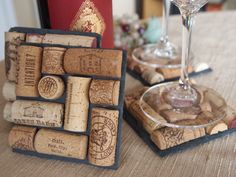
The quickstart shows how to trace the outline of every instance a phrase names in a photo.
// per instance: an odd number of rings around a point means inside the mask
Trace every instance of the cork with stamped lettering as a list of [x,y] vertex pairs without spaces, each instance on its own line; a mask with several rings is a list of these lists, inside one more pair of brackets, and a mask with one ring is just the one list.
[[45,47],[43,52],[42,67],[42,71],[43,73],[52,74],[58,74],[60,75],[65,73],[64,69],[63,68],[63,60],[64,54],[66,50],[65,48],[57,47]]
[[25,33],[11,32],[5,32],[5,70],[7,79],[11,81],[16,82],[17,80],[17,75],[16,77],[17,71],[17,65],[18,61],[17,56],[17,50],[19,46],[23,41],[24,43],[25,37]]
[[9,119],[8,120],[17,124],[29,125],[47,127],[62,127],[63,115],[64,110],[63,105],[64,104],[46,102],[38,101],[16,100],[9,109],[5,111],[6,115],[10,115]]
[[39,153],[54,155],[73,158],[80,159],[84,159],[86,158],[87,150],[88,137],[85,135],[72,134],[64,132],[53,130],[43,128],[39,130],[35,137],[35,143],[34,141],[35,150]]
[[34,127],[30,127],[15,125],[11,130],[9,134],[9,139],[8,137],[10,147],[14,149],[19,149],[24,150],[35,151],[34,144],[34,140],[37,130],[38,129]]
[[38,86],[39,95],[43,98],[51,100],[53,99],[57,99],[61,97],[63,95],[65,88],[63,80],[60,77],[56,76],[44,76],[44,77],[40,79]]
[[91,125],[89,142],[89,146],[88,159],[90,163],[95,165],[102,166],[112,166],[115,162],[116,151],[117,139],[118,123],[119,111],[115,110],[111,110],[102,108],[93,108],[91,114]]
[[67,73],[72,74],[92,75],[99,76],[106,76],[112,77],[119,78],[121,77],[122,59],[123,52],[119,50],[100,49],[96,49],[88,48],[87,49],[83,48],[70,48],[65,52],[64,61],[64,68]]
[[41,66],[42,50],[44,50],[40,47],[32,46],[19,46],[18,51],[18,58],[19,62],[18,67],[18,73],[16,91],[16,96],[31,97],[38,97],[39,95],[37,86],[41,76]]
[[89,91],[89,94],[90,102],[94,104],[102,104],[113,105],[117,106],[119,101],[119,95],[120,85],[120,81],[110,80],[99,80],[95,79],[93,80],[92,80]]

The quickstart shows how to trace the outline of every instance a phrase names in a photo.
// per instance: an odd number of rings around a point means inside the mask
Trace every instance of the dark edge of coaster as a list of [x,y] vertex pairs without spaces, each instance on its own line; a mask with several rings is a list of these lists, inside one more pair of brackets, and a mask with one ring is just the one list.
[[216,139],[230,134],[236,131],[236,128],[230,129],[223,132],[218,133],[213,135],[206,135],[202,137],[184,143],[168,149],[164,150],[160,150],[152,141],[149,134],[147,133],[137,121],[128,111],[125,107],[124,109],[124,117],[125,121],[129,124],[138,135],[152,150],[155,153],[161,157],[164,157],[168,155],[177,153],[188,149],[192,149],[200,145]]
[[[167,79],[161,82],[153,84],[150,84],[139,75],[141,74],[139,74],[133,70],[132,70],[128,68],[127,69],[127,73],[131,75],[134,78],[138,80],[145,86],[152,86],[158,84],[164,83],[167,82],[176,81],[180,78],[178,77],[170,79]],[[190,77],[199,76],[197,75],[205,74],[209,73],[213,71],[211,68],[208,68],[208,69],[198,72],[193,72],[189,74]]]
[[[54,155],[43,154],[35,152],[22,150],[18,149],[13,149],[13,152],[16,152],[24,154],[29,155],[46,158],[60,160],[82,163],[94,166],[99,168],[110,169],[115,170],[119,168],[120,164],[120,150],[121,142],[122,134],[121,136],[122,131],[123,113],[124,102],[125,90],[126,67],[127,59],[127,55],[125,50],[113,49],[105,49],[108,50],[117,50],[122,51],[122,62],[121,73],[122,73],[120,78],[106,77],[99,77],[91,75],[92,80],[93,79],[98,79],[96,78],[107,80],[120,80],[120,89],[119,102],[118,106],[98,105],[100,106],[96,105],[90,103],[89,112],[93,108],[104,108],[114,110],[118,110],[119,112],[118,120],[117,137],[116,147],[115,154],[115,161],[113,165],[109,166],[97,166],[92,164],[88,162],[87,158],[87,156],[85,160],[81,160],[72,158],[62,157]],[[75,132],[64,130],[63,128],[59,128],[43,127],[38,126],[22,125],[25,126],[41,128],[45,128],[54,130],[58,130],[73,134],[76,134],[87,135],[89,140],[89,134],[88,130],[90,130],[91,126],[89,121],[88,123],[87,132]],[[23,43],[20,45],[29,45],[41,47],[49,46],[50,47],[56,47],[59,45],[50,44],[45,44],[27,43]],[[17,99],[19,99],[23,98],[26,100],[30,100],[47,101],[44,99],[31,98],[21,97],[17,97]],[[85,47],[76,47],[66,46],[60,45],[61,47],[68,48],[87,48]],[[55,100],[51,101],[46,100],[48,101],[46,102],[55,102]],[[81,75],[70,75],[73,76],[83,76]],[[91,120],[90,116],[87,121]],[[87,74],[85,77],[89,77]],[[86,149],[89,149],[89,145],[88,148]],[[61,99],[60,102],[62,101]]]
[[95,37],[97,41],[97,46],[95,47],[100,48],[101,46],[101,35],[100,35],[96,33],[90,33],[74,31],[57,30],[47,29],[38,28],[22,27],[14,27],[10,28],[9,32],[16,32],[37,34],[41,34],[43,35],[47,33],[48,34],[53,34],[70,35],[79,35],[84,36]]
[[79,159],[67,157],[52,155],[39,153],[34,151],[23,150],[17,149],[12,149],[12,152],[14,152],[25,155],[37,157],[46,159],[51,160],[56,160],[68,162],[80,164],[84,164],[96,167],[97,168],[101,168],[114,170],[117,169],[112,166],[105,167],[99,166],[94,165],[88,162],[87,159],[87,158],[83,160],[81,159]]

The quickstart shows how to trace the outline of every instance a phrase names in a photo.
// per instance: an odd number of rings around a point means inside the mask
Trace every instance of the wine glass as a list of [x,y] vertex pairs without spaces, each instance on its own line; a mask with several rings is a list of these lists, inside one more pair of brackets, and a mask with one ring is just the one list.
[[163,8],[162,29],[162,35],[159,41],[155,44],[147,44],[137,48],[133,50],[132,55],[133,59],[138,62],[144,65],[152,67],[158,67],[175,68],[180,67],[181,57],[181,51],[173,44],[169,41],[168,34],[168,21],[170,9],[170,0],[164,0],[163,3]]
[[[195,15],[199,10],[203,6],[207,3],[207,0],[171,0],[179,9],[181,13],[183,26],[182,47],[181,72],[181,75],[178,83],[172,82],[156,85],[148,89],[142,96],[140,100],[140,106],[145,115],[154,121],[163,125],[171,127],[185,128],[188,127],[195,128],[204,127],[215,123],[220,120],[224,118],[226,114],[225,112],[226,104],[224,99],[216,92],[212,89],[208,88],[204,86],[196,85],[192,84],[189,79],[188,74],[189,59],[193,19]],[[153,108],[157,113],[158,111],[158,116],[151,114],[146,110],[147,104]]]

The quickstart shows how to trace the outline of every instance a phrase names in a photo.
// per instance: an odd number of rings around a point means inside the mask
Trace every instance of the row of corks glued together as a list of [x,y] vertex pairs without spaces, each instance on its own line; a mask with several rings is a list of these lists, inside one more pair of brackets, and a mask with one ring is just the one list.
[[114,165],[116,157],[117,137],[118,111],[106,110],[99,108],[97,108],[92,111],[92,118],[90,134],[88,137],[88,135],[76,134],[43,128],[39,129],[34,127],[15,125],[10,132],[9,137],[9,142],[10,146],[14,149],[19,149],[25,151],[31,151],[43,154],[59,156],[82,160],[87,160],[91,164],[99,166],[110,166]]

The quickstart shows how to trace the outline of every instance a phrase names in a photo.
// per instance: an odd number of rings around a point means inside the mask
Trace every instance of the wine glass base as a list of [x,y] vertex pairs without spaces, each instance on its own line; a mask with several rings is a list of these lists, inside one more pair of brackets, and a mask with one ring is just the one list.
[[161,68],[179,68],[181,65],[181,50],[176,48],[174,45],[168,42],[166,43],[160,42],[156,44],[150,44],[144,45],[133,50],[132,56],[135,61],[139,63],[150,67]]
[[[179,99],[174,100],[174,104],[167,99],[168,94],[172,95],[173,88],[177,88],[179,83],[173,82],[166,83],[157,85],[150,88],[144,93],[140,99],[140,107],[144,114],[153,121],[161,125],[174,128],[202,128],[216,123],[222,119],[226,116],[226,102],[217,92],[212,89],[208,88],[204,86],[196,85],[192,85],[192,88],[196,91],[197,99],[193,99],[190,97],[186,97],[186,100]],[[149,108],[153,109],[157,114],[153,114],[153,113]]]

